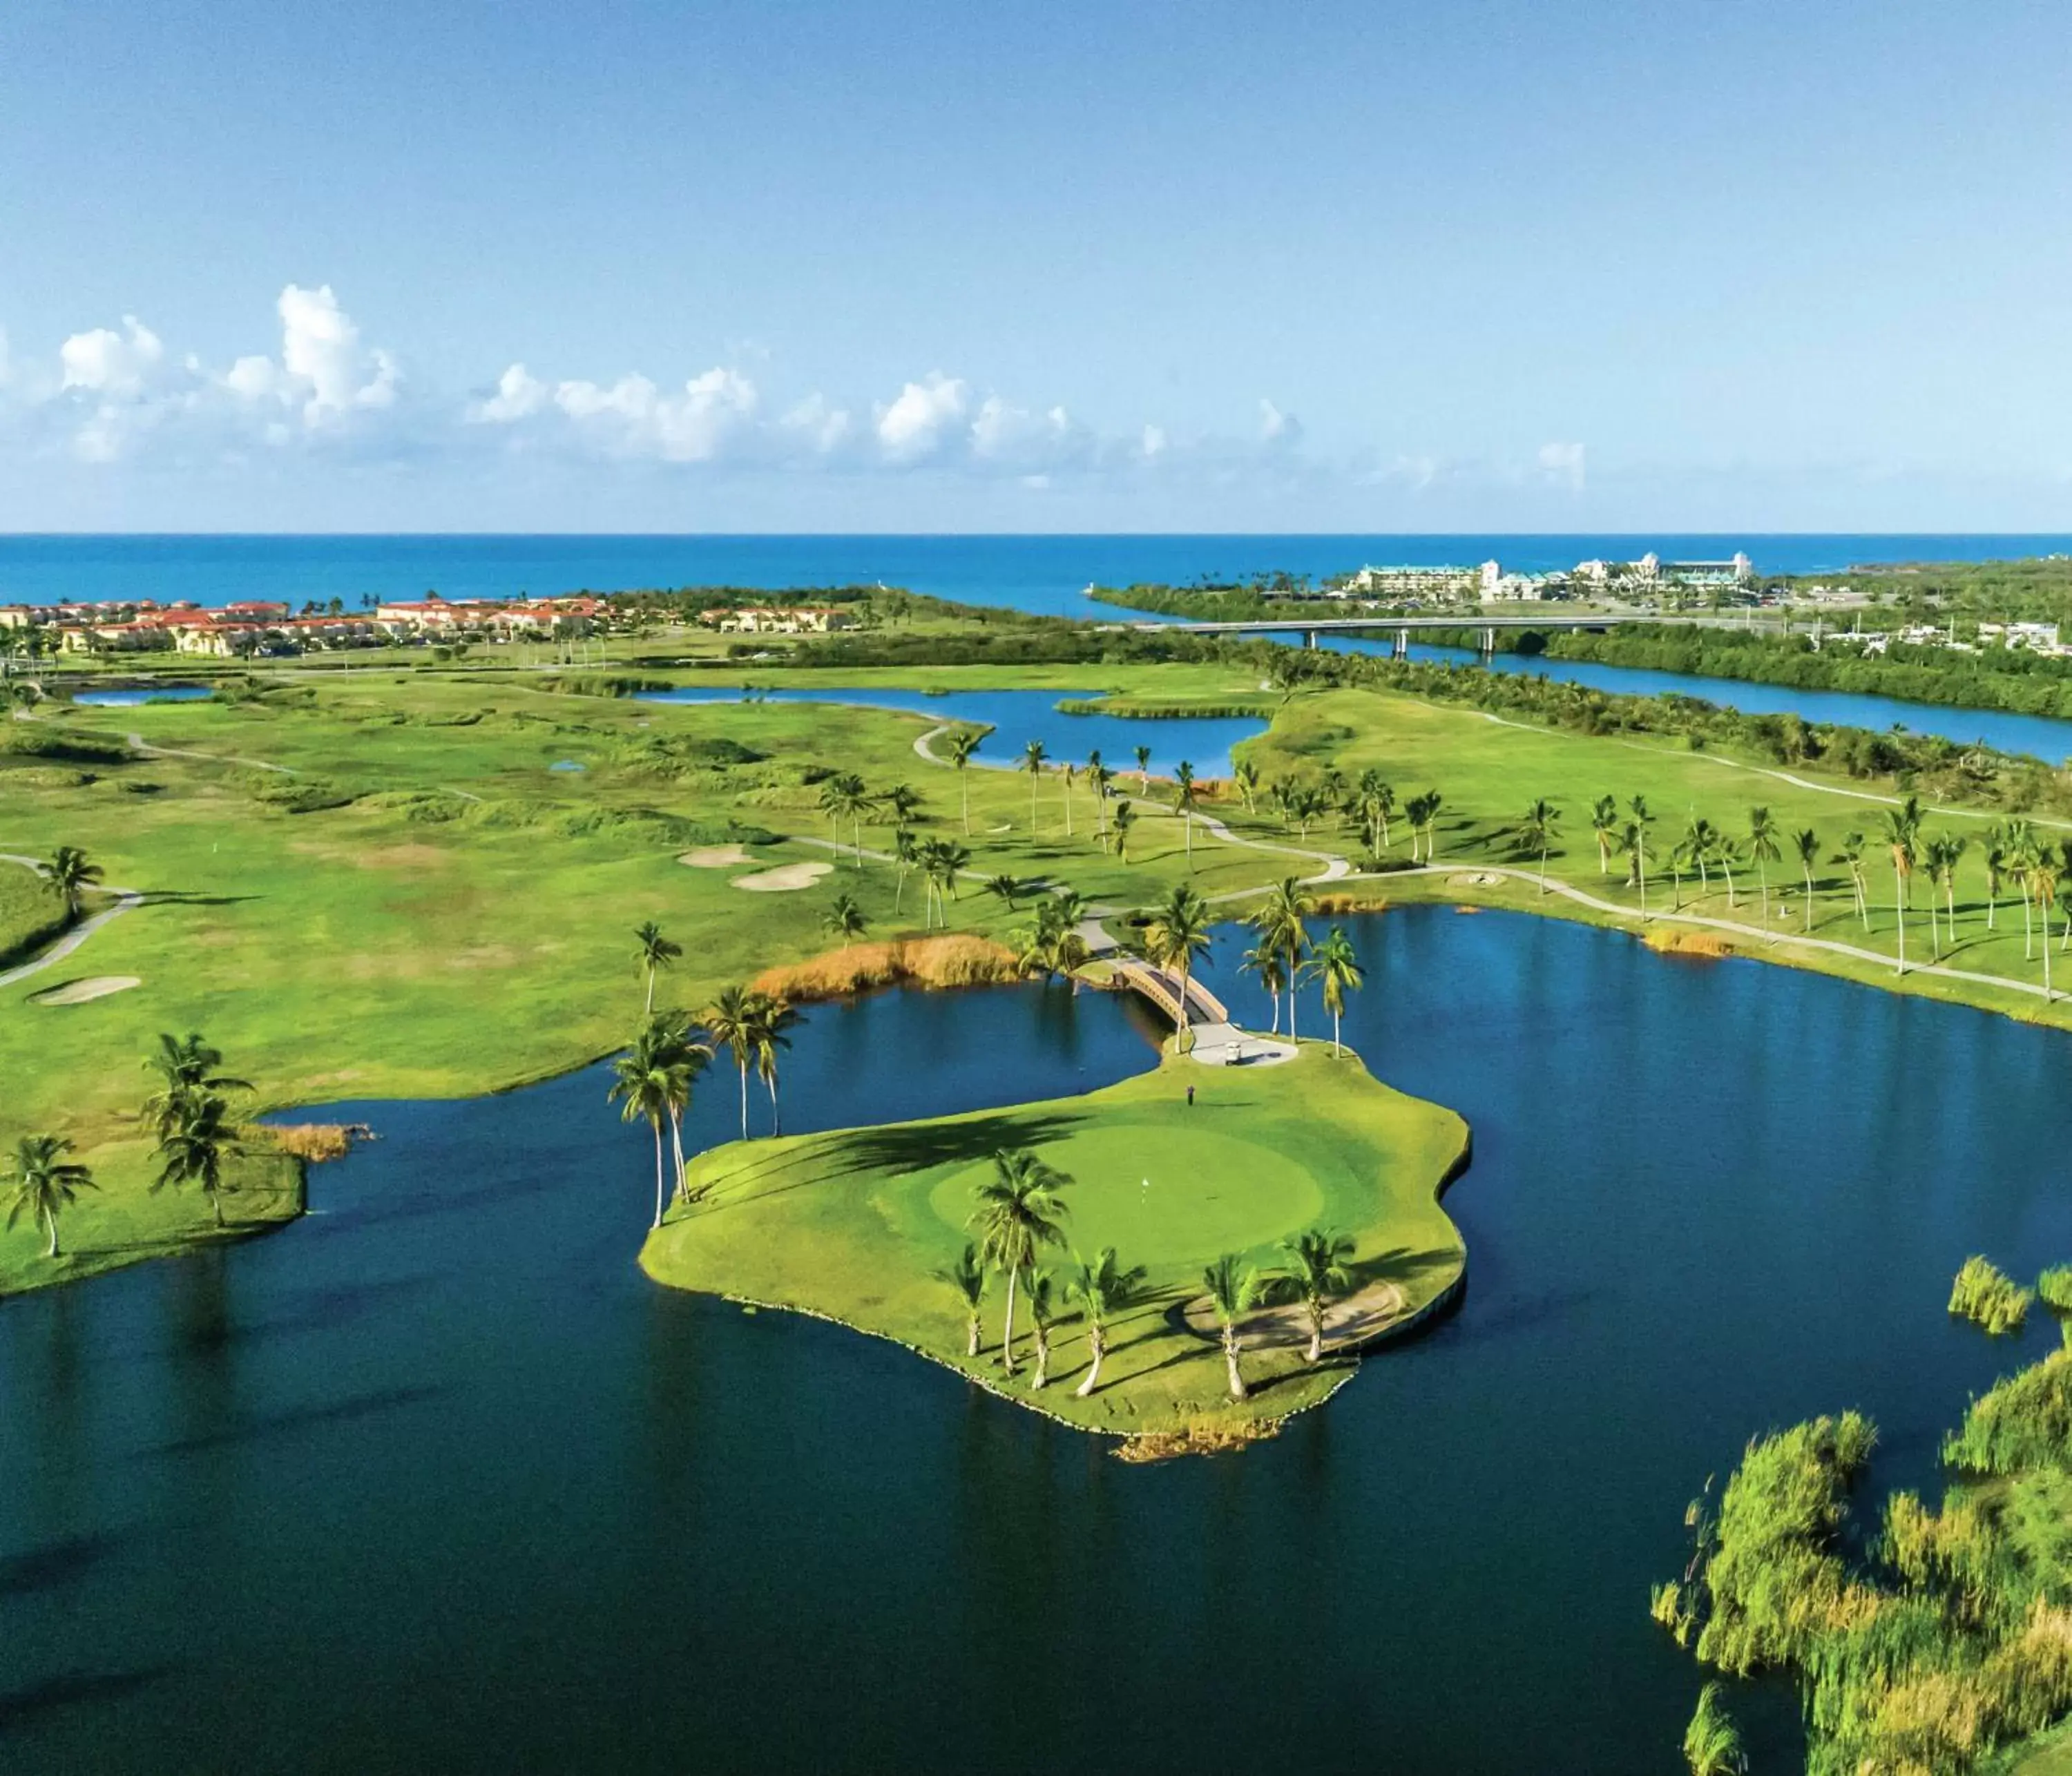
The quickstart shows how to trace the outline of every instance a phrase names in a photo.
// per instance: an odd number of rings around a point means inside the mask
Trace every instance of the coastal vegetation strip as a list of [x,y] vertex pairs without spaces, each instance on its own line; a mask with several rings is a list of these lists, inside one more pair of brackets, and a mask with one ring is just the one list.
[[[1241,1314],[1236,1330],[1246,1397],[1233,1400],[1219,1337],[1189,1324],[1207,1314],[1203,1270],[1227,1254],[1264,1277],[1286,1261],[1281,1243],[1326,1225],[1350,1240],[1346,1294],[1388,1295],[1392,1310],[1363,1325],[1371,1332],[1414,1316],[1453,1288],[1466,1251],[1437,1195],[1463,1159],[1468,1133],[1457,1116],[1380,1085],[1354,1057],[1314,1043],[1280,1066],[1211,1067],[1177,1055],[1142,1076],[1090,1095],[911,1124],[730,1144],[698,1157],[688,1168],[689,1202],[672,1209],[641,1256],[649,1274],[674,1286],[808,1310],[898,1342],[1083,1429],[1125,1435],[1176,1432],[1206,1423],[1268,1424],[1326,1396],[1350,1373],[1342,1355],[1308,1361],[1305,1338],[1286,1336],[1282,1309],[1262,1299]],[[1017,1338],[1024,1367],[1011,1377],[1001,1361],[1008,1277],[994,1273],[976,1322],[952,1283],[998,1154],[1031,1153],[1055,1175],[1060,1243],[1042,1250],[1034,1268],[1055,1291],[1045,1387],[1031,1388],[1028,1273],[1020,1278]],[[1065,1287],[1077,1264],[1108,1249],[1144,1277],[1128,1307],[1112,1318],[1097,1385],[1080,1393],[1092,1362],[1087,1307],[1069,1304]]]

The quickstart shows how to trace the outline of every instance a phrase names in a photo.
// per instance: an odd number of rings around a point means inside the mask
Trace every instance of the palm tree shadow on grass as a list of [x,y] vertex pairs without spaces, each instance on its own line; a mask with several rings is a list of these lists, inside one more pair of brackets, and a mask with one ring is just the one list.
[[138,891],[146,905],[167,905],[208,906],[226,906],[259,900],[266,897],[258,894],[212,894],[177,890],[146,889]]
[[909,1174],[958,1164],[977,1164],[1005,1149],[1034,1149],[1066,1138],[1089,1119],[1083,1113],[1010,1111],[953,1121],[894,1125],[820,1137],[804,1153],[796,1147],[749,1159],[724,1179],[725,1196],[703,1202],[704,1212],[713,1213],[865,1174]]

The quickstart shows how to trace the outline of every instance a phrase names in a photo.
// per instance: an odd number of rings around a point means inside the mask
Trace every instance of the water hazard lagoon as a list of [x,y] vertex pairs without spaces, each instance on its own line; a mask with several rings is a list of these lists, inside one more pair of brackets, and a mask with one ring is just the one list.
[[[816,1322],[657,1289],[635,1268],[651,1192],[648,1145],[606,1105],[601,1070],[474,1101],[341,1105],[383,1138],[312,1177],[312,1215],[279,1235],[0,1305],[0,1750],[10,1770],[1034,1770],[1119,1743],[1147,1771],[1288,1766],[1294,1722],[1328,1718],[1342,1746],[1407,1770],[1651,1772],[1671,1768],[1699,1677],[1646,1618],[1646,1585],[1681,1564],[1683,1503],[1759,1429],[1857,1404],[1883,1428],[1873,1483],[1934,1488],[1936,1442],[1967,1396],[2041,1351],[2049,1326],[1993,1345],[1942,1312],[1957,1262],[1981,1250],[2021,1275],[2072,1256],[2072,1209],[2054,1174],[2072,1138],[2072,1047],[2034,1027],[1761,964],[1664,960],[1623,935],[1523,916],[1424,907],[1350,921],[1368,975],[1346,1034],[1388,1083],[1458,1109],[1474,1127],[1475,1163],[1446,1201],[1470,1248],[1465,1303],[1427,1336],[1379,1355],[1327,1406],[1242,1455],[1137,1469],[894,1347]],[[1008,1104],[1094,1087],[1151,1066],[1153,1032],[1125,1001],[1032,985],[933,996],[898,992],[811,1010],[787,1063],[788,1124],[824,1128]],[[1792,1700],[1776,1688],[1741,1700],[1761,1769],[1796,1745]],[[1210,976],[1242,1018],[1263,1015],[1226,929]],[[700,1148],[726,1137],[733,1096],[715,1074],[688,1136]]]

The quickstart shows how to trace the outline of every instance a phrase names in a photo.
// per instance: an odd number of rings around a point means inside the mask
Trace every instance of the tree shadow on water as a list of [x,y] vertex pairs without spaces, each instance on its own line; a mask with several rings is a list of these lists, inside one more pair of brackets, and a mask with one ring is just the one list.
[[438,1399],[449,1392],[445,1387],[420,1385],[374,1390],[315,1405],[294,1408],[234,1420],[220,1427],[151,1446],[143,1453],[157,1457],[198,1453],[363,1418]]
[[123,1699],[172,1675],[175,1668],[169,1664],[119,1671],[68,1672],[0,1693],[0,1738],[33,1725],[38,1718],[76,1705],[103,1704]]
[[74,1582],[121,1543],[122,1537],[104,1531],[62,1538],[20,1553],[0,1556],[0,1598],[59,1588]]

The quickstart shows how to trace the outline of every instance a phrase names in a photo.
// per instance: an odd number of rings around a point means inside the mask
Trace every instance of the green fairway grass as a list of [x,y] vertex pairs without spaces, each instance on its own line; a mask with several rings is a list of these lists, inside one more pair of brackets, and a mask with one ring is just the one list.
[[[1229,1401],[1218,1346],[1181,1324],[1177,1309],[1200,1293],[1205,1263],[1228,1250],[1268,1268],[1279,1262],[1278,1241],[1322,1223],[1353,1235],[1357,1285],[1394,1284],[1409,1318],[1446,1294],[1462,1273],[1466,1248],[1437,1196],[1465,1154],[1468,1133],[1457,1116],[1379,1084],[1350,1052],[1336,1059],[1320,1043],[1281,1065],[1226,1068],[1170,1056],[1156,1071],[1090,1095],[923,1122],[727,1145],[702,1155],[692,1167],[693,1205],[676,1209],[641,1255],[649,1274],[672,1285],[810,1311],[898,1341],[1083,1429],[1125,1433],[1275,1420],[1328,1396],[1351,1371],[1342,1359],[1312,1368],[1287,1347],[1247,1354],[1248,1402]],[[996,1150],[1028,1147],[1074,1180],[1063,1190],[1070,1245],[1087,1256],[1112,1243],[1122,1263],[1148,1269],[1149,1297],[1122,1321],[1094,1395],[1074,1397],[1088,1359],[1083,1326],[1071,1318],[1056,1334],[1050,1384],[1040,1395],[1001,1375],[997,1361],[1004,1283],[993,1286],[980,1358],[966,1362],[962,1304],[938,1275],[971,1236],[963,1225]],[[1071,1260],[1062,1252],[1045,1259],[1063,1277]],[[1028,1358],[1026,1314],[1018,1322],[1018,1349]]]
[[[30,1132],[70,1135],[101,1186],[69,1212],[67,1246],[139,1250],[121,1223],[150,1170],[134,1135],[143,1055],[160,1031],[202,1030],[256,1087],[253,1109],[360,1097],[472,1095],[567,1070],[627,1041],[643,997],[631,933],[651,918],[688,953],[660,982],[661,1002],[696,1007],[722,986],[820,953],[833,897],[852,894],[878,940],[921,931],[920,882],[831,852],[816,779],[852,770],[874,791],[905,783],[922,796],[915,833],[967,845],[972,874],[1073,887],[1097,905],[1141,907],[1186,880],[1236,918],[1248,894],[1287,874],[1406,860],[1401,816],[1385,856],[1369,861],[1355,822],[1333,812],[1301,838],[1262,791],[1254,812],[1226,784],[1203,804],[1232,841],[1197,828],[1191,870],[1170,784],[1151,783],[1122,860],[1096,841],[1093,797],[1082,782],[1067,835],[1059,779],[1046,777],[1032,819],[1026,775],[978,766],[961,775],[915,750],[928,716],[829,704],[658,705],[558,688],[557,674],[397,664],[334,671],[264,668],[221,701],[105,709],[47,705],[22,733],[76,735],[76,763],[0,748],[0,851],[36,857],[73,844],[148,903],[108,924],[60,965],[0,993],[0,1147]],[[1753,867],[1736,869],[1737,903],[1686,878],[1685,909],[1731,923],[1735,952],[2064,1026],[2072,1006],[2013,988],[2041,976],[2010,888],[1988,930],[1979,810],[1934,811],[1929,825],[1974,840],[1958,878],[1953,963],[1984,980],[1892,972],[1892,880],[1876,837],[1896,784],[1691,749],[1658,734],[1578,734],[1373,689],[1261,696],[1258,664],[1228,662],[787,670],[730,664],[712,676],[771,685],[1072,689],[1163,708],[1270,703],[1272,728],[1238,749],[1263,782],[1379,769],[1400,798],[1440,790],[1437,873],[1348,883],[1363,899],[1465,901],[1643,930],[1621,861],[1601,874],[1588,816],[1595,796],[1645,795],[1655,812],[1648,906],[1659,921],[1672,899],[1667,852],[1694,813],[1739,837],[1753,803],[1770,806],[1787,857],[1769,867],[1772,917],[1762,930]],[[1513,835],[1520,813],[1540,797],[1562,810],[1547,876],[1608,903],[1594,908],[1515,878],[1477,879],[1486,866],[1536,870]],[[968,879],[947,902],[949,929],[1004,939],[1026,919]],[[1810,824],[1818,834],[1813,933],[1872,953],[1852,956],[1794,948],[1806,908],[1788,835]],[[0,1233],[0,1290],[57,1279],[29,1231]],[[20,865],[0,865],[0,937],[31,927],[43,891]],[[1833,853],[1848,830],[1865,833],[1873,910],[1863,928]],[[731,885],[760,867],[812,862],[837,865],[805,891],[752,894]],[[136,976],[136,989],[71,1007],[35,1004],[40,991],[95,976]],[[1237,1007],[1257,1003],[1227,955],[1212,959],[1207,983]],[[684,852],[737,843],[754,861],[738,868],[686,868]],[[1911,956],[1928,957],[1926,906],[1909,915]],[[888,849],[893,832],[882,816],[864,824],[865,849]],[[181,1202],[160,1197],[147,1212],[175,1233]],[[2072,984],[2072,956],[2054,956],[2062,985]],[[1140,795],[1126,759],[1116,787]]]

